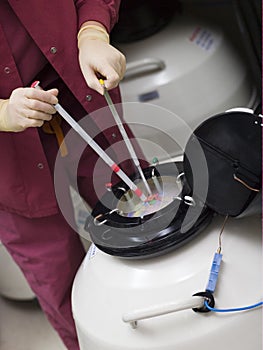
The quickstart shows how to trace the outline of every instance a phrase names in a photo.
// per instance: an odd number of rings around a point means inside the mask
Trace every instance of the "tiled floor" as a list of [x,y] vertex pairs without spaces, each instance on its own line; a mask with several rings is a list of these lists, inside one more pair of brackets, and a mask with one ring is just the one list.
[[8,300],[0,297],[0,349],[3,350],[67,350],[66,349],[57,334],[52,328],[40,308],[36,300],[26,301],[20,301]]

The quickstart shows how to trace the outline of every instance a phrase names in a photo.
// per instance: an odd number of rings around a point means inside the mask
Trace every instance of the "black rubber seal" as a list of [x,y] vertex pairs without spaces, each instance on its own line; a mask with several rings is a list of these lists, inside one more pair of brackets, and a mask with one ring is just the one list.
[[[215,301],[212,293],[208,291],[203,291],[205,292],[199,292],[193,295],[194,296],[201,296],[205,298],[209,306],[213,308],[215,304]],[[206,313],[211,311],[204,305],[200,308],[193,308],[192,310],[196,312],[202,313]]]

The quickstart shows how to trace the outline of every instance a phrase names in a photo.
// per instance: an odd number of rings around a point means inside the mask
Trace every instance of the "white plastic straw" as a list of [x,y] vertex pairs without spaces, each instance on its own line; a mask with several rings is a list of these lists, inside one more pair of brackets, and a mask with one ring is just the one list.
[[106,100],[114,118],[117,125],[121,134],[122,134],[124,140],[127,148],[135,165],[138,169],[140,175],[147,190],[149,195],[152,195],[152,193],[141,167],[139,161],[132,144],[128,136],[117,111],[108,92],[108,91],[105,86],[104,83],[103,79],[100,79],[100,83],[104,88],[104,96]]

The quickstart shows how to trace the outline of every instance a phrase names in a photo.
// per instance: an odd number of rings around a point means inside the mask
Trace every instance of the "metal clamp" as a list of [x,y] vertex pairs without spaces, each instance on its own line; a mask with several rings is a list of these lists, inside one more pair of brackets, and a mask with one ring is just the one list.
[[100,226],[106,223],[107,221],[107,219],[102,220],[104,221],[99,221],[98,219],[103,217],[108,216],[115,212],[119,212],[120,211],[116,208],[106,213],[97,215],[94,219],[94,221],[93,221],[95,226]]
[[182,198],[178,196],[174,197],[174,199],[176,199],[180,201],[184,201],[185,204],[189,206],[195,206],[196,204],[195,199],[194,201],[193,197],[187,195]]
[[181,183],[182,181],[182,177],[186,174],[184,172],[180,173],[176,178],[176,182],[178,183]]

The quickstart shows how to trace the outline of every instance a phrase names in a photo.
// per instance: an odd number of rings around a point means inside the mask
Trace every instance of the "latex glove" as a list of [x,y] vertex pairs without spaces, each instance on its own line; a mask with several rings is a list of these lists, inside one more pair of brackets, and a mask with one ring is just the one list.
[[109,36],[104,27],[92,24],[87,24],[82,26],[78,34],[79,60],[80,66],[85,79],[89,87],[102,94],[104,93],[104,89],[99,82],[98,77],[103,77],[105,83],[105,87],[109,90],[117,86],[125,74],[126,66],[126,60],[124,55],[110,44],[109,43]]
[[57,96],[58,94],[58,89],[52,89],[47,91],[34,89],[35,88],[16,88],[12,93],[9,99],[5,100],[0,100],[0,131],[20,132],[30,127],[41,127],[45,121],[51,120],[52,116],[56,111],[53,105],[58,102]]

